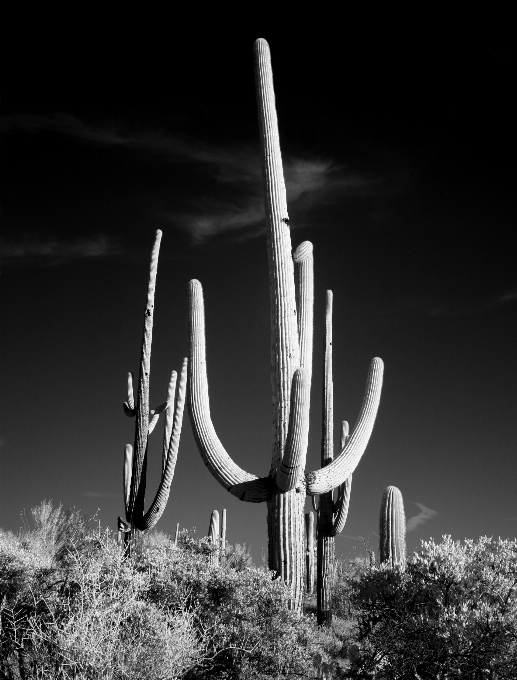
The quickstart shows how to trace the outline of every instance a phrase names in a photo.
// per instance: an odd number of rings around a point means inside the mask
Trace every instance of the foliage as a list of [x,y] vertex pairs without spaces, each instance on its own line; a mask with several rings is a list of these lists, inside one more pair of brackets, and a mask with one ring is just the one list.
[[421,550],[408,560],[406,570],[388,568],[384,565],[367,570],[355,586],[352,599],[358,618],[358,645],[355,650],[357,656],[352,677],[361,678],[373,677],[379,680],[445,678],[515,678],[517,663],[517,541],[484,539],[456,542],[446,535],[441,543],[423,542]]
[[211,566],[209,557],[214,546],[183,531],[176,546],[163,532],[141,533],[129,558],[112,534],[79,515],[44,503],[32,512],[32,527],[27,526],[18,536],[0,532],[0,562],[1,644],[0,677],[11,679],[70,679],[107,680],[185,678],[256,678],[262,680],[271,678],[316,677],[322,667],[327,668],[340,643],[330,633],[319,631],[312,617],[300,617],[287,609],[288,589],[282,581],[273,578],[270,572],[250,566],[249,550],[244,546],[228,546],[222,566]]

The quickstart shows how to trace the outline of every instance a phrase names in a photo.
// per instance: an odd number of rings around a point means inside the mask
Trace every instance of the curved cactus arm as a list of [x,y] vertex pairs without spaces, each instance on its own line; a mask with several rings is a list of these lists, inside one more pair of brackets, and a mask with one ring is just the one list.
[[129,517],[138,516],[143,513],[143,509],[145,489],[145,479],[143,474],[147,449],[149,421],[149,382],[154,310],[154,302],[159,252],[162,232],[157,229],[151,257],[150,271],[144,320],[144,329],[141,353],[138,393],[136,408],[135,439],[135,445],[129,507]]
[[331,536],[336,536],[341,533],[346,523],[349,508],[352,480],[352,473],[338,489],[338,497],[335,506],[335,514],[332,527]]
[[[352,478],[352,474],[345,482],[338,487],[337,499],[333,506],[334,516],[332,530],[332,537],[341,533],[346,523],[350,500]],[[341,427],[340,446],[340,450],[343,450],[349,437],[349,423],[346,421],[342,421]]]
[[125,505],[126,519],[128,518],[128,513],[130,493],[131,485],[132,467],[133,449],[131,444],[127,444],[125,448],[124,458],[123,477],[123,481],[124,501]]
[[154,410],[151,410],[149,414],[148,436],[153,432],[159,419],[159,415],[157,412],[156,414]]
[[133,383],[133,374],[130,372],[128,372],[127,377],[127,388],[128,398],[126,402],[124,402],[123,406],[125,414],[129,417],[134,417],[136,413],[135,408],[134,402]]
[[148,436],[153,432],[157,424],[159,419],[159,415],[166,409],[168,405],[168,400],[158,406],[156,409],[151,409],[149,413],[149,417]]
[[[347,442],[349,438],[349,425],[348,421],[342,421],[341,427],[340,442],[340,451],[343,451]],[[338,512],[339,506],[339,500],[342,494],[342,488],[346,482],[346,479],[345,482],[337,487],[337,499],[334,503],[334,507],[333,511],[334,513]]]
[[277,470],[276,481],[277,488],[281,491],[289,491],[295,488],[303,478],[307,448],[307,440],[305,436],[304,417],[306,413],[306,403],[307,393],[305,379],[305,370],[297,369],[293,377],[289,426],[283,458]]
[[174,405],[177,377],[176,371],[172,371],[170,381],[169,381],[165,414],[163,445],[162,456],[162,472],[165,470],[169,448],[172,431],[174,415]]
[[167,455],[167,461],[157,493],[149,509],[137,526],[139,530],[148,530],[153,528],[159,520],[165,509],[169,496],[171,484],[173,479],[178,452],[181,432],[186,391],[187,373],[188,361],[185,357],[183,364],[179,382],[177,398],[174,411],[174,419],[172,431],[169,442],[169,447]]
[[353,472],[357,466],[370,438],[379,406],[383,375],[383,361],[378,357],[373,359],[370,365],[365,394],[358,421],[349,440],[339,456],[329,465],[306,475],[306,489],[308,494],[312,495],[325,493],[342,484]]
[[199,281],[191,280],[189,286],[190,326],[189,331],[190,350],[189,369],[189,394],[188,403],[194,435],[203,460],[211,473],[225,489],[242,500],[253,502],[267,501],[269,493],[269,482],[267,478],[259,478],[243,470],[231,459],[219,439],[211,420],[206,365],[206,351],[204,305],[202,287]]

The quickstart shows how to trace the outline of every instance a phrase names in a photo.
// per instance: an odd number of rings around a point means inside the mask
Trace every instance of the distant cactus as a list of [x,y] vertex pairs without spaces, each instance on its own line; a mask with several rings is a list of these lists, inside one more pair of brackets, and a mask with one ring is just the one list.
[[[118,519],[118,530],[124,532],[126,549],[130,551],[131,538],[134,530],[147,531],[153,528],[161,517],[167,503],[176,463],[181,431],[187,379],[187,358],[183,363],[176,400],[174,405],[177,375],[175,371],[172,372],[166,401],[155,409],[149,409],[149,385],[155,289],[158,260],[162,232],[157,230],[151,258],[150,273],[144,320],[144,331],[142,345],[137,399],[135,404],[133,389],[133,374],[129,373],[127,386],[128,398],[124,405],[124,410],[127,416],[136,418],[134,451],[130,443],[126,446],[124,459],[123,480],[126,520]],[[159,414],[165,410],[164,436],[162,460],[162,477],[155,497],[148,511],[144,513],[148,441],[148,437],[155,428]]]
[[219,514],[217,510],[213,510],[211,516],[210,520],[208,537],[211,545],[215,547],[210,554],[210,562],[214,567],[219,565],[220,540],[219,535]]
[[398,565],[401,569],[405,567],[406,553],[406,526],[404,508],[402,495],[399,489],[393,486],[388,486],[384,492],[382,500],[380,516],[380,563],[388,563],[392,566]]
[[370,438],[379,404],[384,363],[376,357],[371,362],[363,405],[356,425],[348,443],[334,462],[325,467],[305,474],[309,424],[310,389],[312,377],[313,297],[313,246],[305,241],[293,253],[282,164],[269,46],[264,39],[255,42],[255,66],[265,194],[271,311],[271,368],[273,400],[273,440],[271,466],[268,475],[260,478],[241,469],[228,454],[220,440],[211,421],[207,372],[204,304],[201,284],[197,280],[190,281],[190,341],[189,408],[194,434],[205,464],[220,484],[239,499],[250,502],[268,502],[268,566],[291,587],[289,607],[300,613],[304,586],[304,508],[306,495],[325,494],[344,483],[356,467]]
[[221,528],[221,555],[223,555],[224,557],[226,545],[226,509],[222,509]]

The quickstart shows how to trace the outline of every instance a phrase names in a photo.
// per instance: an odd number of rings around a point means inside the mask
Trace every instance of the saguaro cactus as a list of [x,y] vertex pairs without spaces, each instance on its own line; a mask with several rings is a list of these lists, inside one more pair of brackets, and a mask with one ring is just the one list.
[[[124,461],[123,479],[126,520],[118,519],[118,530],[125,533],[125,543],[129,550],[133,530],[146,531],[154,527],[160,518],[167,503],[176,463],[181,431],[186,388],[187,370],[187,358],[184,359],[175,401],[177,374],[173,370],[168,389],[167,400],[157,408],[149,410],[149,384],[155,290],[158,260],[162,232],[157,230],[151,258],[150,273],[146,303],[137,400],[135,405],[133,390],[133,373],[128,373],[128,398],[124,405],[124,410],[127,416],[136,418],[134,451],[130,444],[126,445]],[[157,424],[159,414],[164,411],[165,415],[162,462],[162,477],[155,497],[147,512],[144,512],[148,439]]]
[[213,510],[211,514],[208,537],[212,546],[215,546],[215,548],[210,554],[210,563],[214,566],[218,566],[219,564],[220,537],[219,536],[219,514],[217,510]]
[[260,39],[255,42],[255,67],[261,138],[269,257],[272,341],[271,346],[271,366],[274,422],[272,460],[269,475],[260,478],[243,470],[231,459],[219,439],[211,420],[207,381],[204,306],[201,284],[197,280],[190,281],[190,331],[189,408],[194,432],[202,457],[213,476],[231,493],[241,500],[252,502],[268,502],[268,547],[269,567],[291,586],[290,608],[301,612],[304,576],[304,510],[305,494],[324,494],[343,483],[355,469],[370,437],[378,407],[382,382],[383,362],[377,358],[371,362],[364,400],[357,424],[345,448],[332,464],[308,474],[304,473],[309,427],[309,406],[312,369],[313,253],[312,243],[304,242],[291,255],[291,239],[281,158],[269,48],[266,40]]
[[[331,598],[334,579],[335,549],[335,537],[343,530],[347,517],[351,492],[352,474],[338,487],[337,500],[333,500],[333,490],[320,496],[317,514],[318,519],[317,530],[317,619],[319,624],[331,625],[332,616],[331,605]],[[334,432],[333,417],[333,380],[332,357],[332,318],[333,298],[332,291],[327,291],[326,298],[326,316],[323,393],[322,406],[322,438],[321,459],[322,467],[329,465],[334,460],[333,447],[333,436]],[[344,450],[349,434],[349,426],[347,421],[342,421],[340,449]]]
[[399,489],[393,486],[388,486],[384,492],[382,500],[380,516],[380,559],[381,563],[388,563],[393,567],[397,565],[403,569],[405,565],[406,553],[406,525],[404,508],[402,495]]

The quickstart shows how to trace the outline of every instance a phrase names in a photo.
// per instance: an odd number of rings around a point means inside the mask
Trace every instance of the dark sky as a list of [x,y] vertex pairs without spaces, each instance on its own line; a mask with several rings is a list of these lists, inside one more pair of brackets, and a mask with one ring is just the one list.
[[[356,422],[370,359],[378,355],[385,361],[385,385],[373,437],[354,476],[349,520],[336,546],[343,555],[376,547],[382,491],[390,484],[401,488],[409,521],[408,549],[431,537],[515,536],[517,461],[517,291],[515,217],[514,55],[504,40],[440,33],[357,33],[353,25],[331,31],[283,30],[262,25],[200,33],[189,24],[149,31],[135,20],[131,30],[29,34],[17,41],[3,89],[2,198],[2,421],[0,471],[0,525],[17,530],[21,513],[44,499],[79,508],[113,527],[122,509],[122,461],[124,446],[133,439],[133,423],[122,414],[127,371],[138,367],[150,252],[156,228],[164,230],[158,275],[151,377],[151,402],[164,401],[169,373],[187,353],[187,283],[197,277],[204,285],[207,314],[208,369],[212,414],[219,436],[238,464],[257,475],[267,474],[271,456],[268,273],[253,69],[253,40],[264,36],[271,46],[293,245],[311,239],[315,252],[315,343],[309,469],[319,467],[321,379],[325,289],[334,291],[334,368],[336,435],[341,418]],[[175,477],[160,528],[171,533],[177,524],[206,535],[211,509],[227,507],[229,542],[250,542],[257,563],[266,544],[266,506],[242,503],[221,488],[201,463],[186,414]],[[149,494],[157,489],[161,436],[159,424],[150,449]]]

